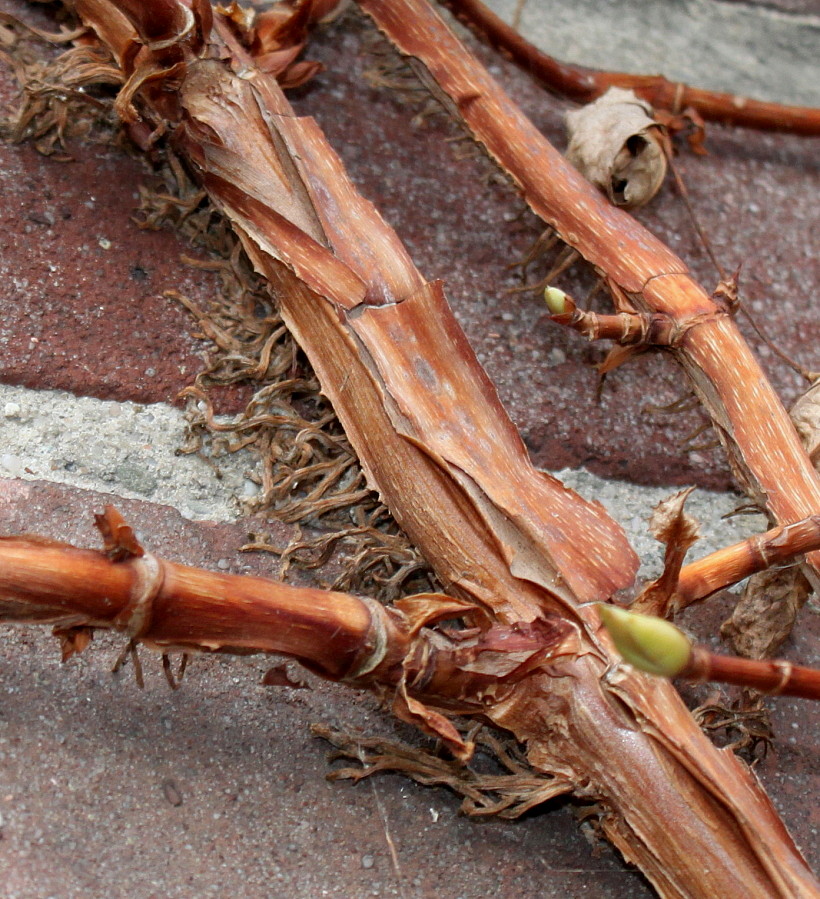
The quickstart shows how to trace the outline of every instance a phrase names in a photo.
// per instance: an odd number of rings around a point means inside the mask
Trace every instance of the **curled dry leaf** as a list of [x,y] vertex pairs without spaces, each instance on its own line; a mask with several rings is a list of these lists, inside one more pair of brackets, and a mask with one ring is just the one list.
[[660,577],[647,585],[631,606],[631,610],[665,618],[673,616],[678,609],[675,603],[675,593],[681,568],[687,552],[699,538],[699,523],[684,511],[684,505],[694,486],[680,491],[657,504],[650,519],[649,528],[652,535],[666,546],[663,572]]
[[261,71],[274,75],[285,89],[300,86],[324,68],[316,61],[296,61],[305,46],[310,28],[319,22],[326,21],[339,12],[340,0],[285,0],[253,16],[233,2],[225,13],[240,33],[244,35],[256,65]]
[[773,569],[761,572],[750,578],[741,598],[730,617],[721,627],[721,636],[738,656],[761,659],[774,657],[791,632],[797,614],[806,601],[811,590],[810,583],[797,565],[786,569]]
[[653,112],[656,120],[666,131],[670,136],[684,139],[692,152],[697,155],[709,155],[705,146],[706,132],[704,119],[695,108],[689,106],[679,113],[674,113],[668,110],[657,109]]
[[65,627],[55,627],[52,634],[59,639],[61,651],[61,661],[65,662],[74,655],[80,653],[89,646],[93,638],[93,628],[86,626],[69,626]]
[[570,140],[566,155],[568,159],[586,178],[605,192],[614,205],[630,208],[639,207],[650,201],[659,190],[665,176],[667,164],[662,142],[664,138],[662,127],[654,118],[651,106],[629,90],[610,88],[602,97],[587,106],[567,113],[566,122]]
[[789,413],[805,448],[816,469],[820,464],[820,381],[817,381],[797,400]]
[[660,542],[687,550],[698,538],[698,522],[691,516],[684,512],[684,505],[686,500],[693,491],[694,487],[689,487],[674,494],[668,498],[659,502],[655,507],[649,523],[650,532]]
[[116,561],[133,557],[141,557],[145,552],[135,535],[132,528],[125,522],[122,516],[114,506],[107,505],[103,514],[95,515],[95,523],[103,538],[105,552],[112,561]]
[[[791,633],[797,615],[811,594],[812,584],[798,565],[783,569],[777,568],[757,573],[750,578],[732,614],[721,626],[721,635],[737,654],[749,658],[770,658],[775,655]],[[820,382],[816,382],[798,399],[790,411],[792,421],[809,456],[816,468],[820,467]]]

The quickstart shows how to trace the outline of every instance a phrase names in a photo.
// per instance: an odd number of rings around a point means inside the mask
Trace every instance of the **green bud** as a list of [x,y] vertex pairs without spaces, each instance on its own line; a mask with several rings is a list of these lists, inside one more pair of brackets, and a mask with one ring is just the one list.
[[625,662],[642,671],[669,678],[675,677],[687,666],[691,653],[691,642],[680,629],[661,618],[627,611],[609,604],[599,604],[598,608],[603,622],[614,642],[617,650]]
[[544,297],[549,310],[554,315],[563,314],[566,309],[566,300],[567,296],[565,292],[555,287],[547,287],[544,292]]

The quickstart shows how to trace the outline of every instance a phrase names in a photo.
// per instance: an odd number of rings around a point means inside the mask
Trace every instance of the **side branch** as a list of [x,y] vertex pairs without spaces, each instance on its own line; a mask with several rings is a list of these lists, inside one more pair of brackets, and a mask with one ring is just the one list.
[[[773,529],[712,553],[682,568],[675,590],[663,614],[672,614],[710,596],[716,592],[741,581],[755,573],[794,561],[797,557],[820,548],[820,516],[813,516],[794,524]],[[659,609],[634,607],[636,611],[659,614]]]
[[767,102],[728,93],[710,91],[671,81],[660,75],[640,75],[617,72],[609,72],[561,62],[544,53],[525,39],[522,35],[478,0],[439,0],[479,36],[541,82],[547,89],[578,103],[587,104],[601,96],[611,87],[630,89],[639,97],[658,109],[668,110],[676,115],[691,107],[705,120],[769,131],[782,131],[807,136],[820,135],[820,109]]
[[690,681],[703,681],[728,683],[758,690],[767,695],[785,695],[814,700],[820,699],[820,671],[779,660],[762,660],[720,655],[696,646],[687,665],[679,676]]
[[[263,578],[221,574],[167,562],[145,552],[112,506],[96,521],[107,542],[105,552],[81,549],[62,543],[32,536],[0,538],[0,622],[53,624],[62,644],[64,660],[87,645],[94,629],[113,628],[128,637],[131,650],[138,643],[160,651],[287,654],[322,677],[360,687],[393,692],[393,714],[440,740],[462,762],[469,759],[474,747],[437,708],[478,715],[548,662],[578,652],[577,628],[555,615],[546,615],[536,621],[499,625],[472,604],[440,594],[421,594],[404,598],[388,610],[374,600],[331,591],[291,587]],[[444,619],[463,619],[464,629],[432,628]]]
[[373,601],[340,593],[288,586],[267,579],[210,572],[170,562],[145,553],[112,560],[109,554],[34,537],[0,537],[0,621],[50,623],[62,629],[79,627],[112,628],[162,651],[174,650],[247,654],[259,652],[288,654],[324,677],[335,680],[364,678],[396,683],[409,646],[408,634],[400,619]]
[[769,695],[786,695],[816,700],[820,698],[820,670],[795,665],[785,660],[770,660],[750,659],[715,654],[704,646],[694,645],[683,631],[661,618],[603,605],[600,609],[602,619],[624,661],[642,671],[666,678],[680,678],[696,682],[714,682],[729,683],[758,690]]

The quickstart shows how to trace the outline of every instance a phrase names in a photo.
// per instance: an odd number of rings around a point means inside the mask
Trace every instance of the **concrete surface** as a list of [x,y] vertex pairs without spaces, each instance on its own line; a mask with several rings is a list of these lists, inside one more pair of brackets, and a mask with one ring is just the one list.
[[[664,0],[658,3],[641,0],[577,0],[571,4],[557,0],[525,0],[521,14],[519,30],[544,51],[562,60],[603,69],[648,74],[661,73],[671,80],[682,81],[707,89],[733,92],[782,103],[812,106],[820,105],[820,79],[816,78],[820,40],[820,5],[814,0],[758,3],[747,0]],[[511,21],[520,0],[490,0],[485,4],[507,21]]]
[[[650,888],[602,845],[586,843],[567,806],[559,803],[520,822],[474,822],[458,817],[455,797],[390,776],[354,787],[324,782],[326,747],[307,733],[313,721],[393,738],[418,739],[364,697],[304,675],[311,689],[262,688],[265,660],[196,659],[180,691],[169,692],[157,661],[144,656],[146,691],[138,692],[128,668],[115,679],[107,672],[121,648],[113,638],[100,637],[86,654],[61,667],[56,642],[41,630],[4,628],[0,664],[0,897],[92,896],[404,897],[646,897]],[[212,276],[177,263],[190,249],[172,234],[138,231],[130,220],[142,164],[109,147],[76,147],[70,164],[41,158],[29,146],[0,148],[0,533],[36,532],[86,545],[98,545],[91,514],[113,498],[152,550],[176,561],[242,573],[276,574],[275,558],[236,552],[249,531],[265,526],[283,544],[294,528],[240,515],[253,459],[221,460],[222,480],[200,459],[172,455],[182,439],[181,413],[170,404],[197,371],[204,346],[182,308],[161,296],[174,287],[203,303],[214,289]],[[645,355],[609,377],[599,403],[589,363],[600,351],[551,326],[537,298],[505,292],[521,282],[506,266],[523,254],[538,230],[507,189],[490,181],[482,159],[458,159],[449,124],[437,117],[414,125],[415,106],[392,93],[362,85],[371,39],[349,18],[319,36],[311,53],[328,71],[296,96],[299,111],[317,116],[362,188],[400,232],[426,275],[445,277],[454,308],[539,464],[557,471],[586,495],[601,499],[630,532],[650,572],[660,558],[642,523],[657,499],[683,483],[725,489],[731,479],[719,452],[680,446],[700,422],[699,412],[673,417],[646,410],[678,399],[683,385],[671,362]],[[697,210],[727,268],[742,260],[745,296],[780,346],[817,369],[817,141],[711,128],[708,159],[679,159]],[[757,770],[799,844],[818,866],[818,712],[803,701],[780,699],[772,703],[777,744]],[[662,4],[677,16],[670,39],[705,14],[722,16],[721,36],[759,61],[744,24],[751,13],[801,28],[813,10],[782,0],[778,14],[753,4]],[[709,283],[715,280],[678,199],[669,188],[640,216]],[[476,50],[545,132],[560,144],[562,104],[546,96],[507,63],[480,47]],[[749,519],[720,520],[738,497],[703,491],[694,500],[716,546],[758,526]],[[586,63],[601,64],[598,17],[618,7],[610,2],[590,17],[583,4],[561,5]],[[810,64],[785,58],[786,74],[772,78],[772,57],[747,69],[760,97],[773,82],[811,89]],[[795,661],[818,664],[820,621],[806,609],[786,653]],[[732,599],[722,596],[685,620],[704,639],[711,640]],[[633,43],[628,61],[640,70],[658,69],[657,40]],[[539,19],[557,27],[560,15],[540,0],[528,0],[528,34]],[[800,381],[783,366],[772,366],[773,380],[786,400],[794,397]],[[589,276],[575,271],[560,284],[583,295]],[[14,96],[7,69],[0,63],[0,104]],[[222,412],[236,411],[244,395],[239,390],[222,396]],[[696,79],[704,64],[693,56],[686,70],[665,75]],[[22,9],[17,0],[0,0],[0,10]],[[400,869],[391,864],[389,843],[395,846]]]

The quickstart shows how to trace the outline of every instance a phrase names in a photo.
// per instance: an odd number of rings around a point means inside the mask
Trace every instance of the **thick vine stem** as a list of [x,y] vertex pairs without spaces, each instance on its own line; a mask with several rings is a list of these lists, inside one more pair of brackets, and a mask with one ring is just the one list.
[[820,135],[820,109],[787,105],[697,88],[681,83],[672,82],[660,75],[640,75],[603,71],[561,62],[542,52],[478,0],[439,0],[443,5],[451,9],[457,17],[493,46],[501,51],[552,91],[579,103],[589,103],[601,96],[611,87],[630,89],[657,109],[667,110],[676,115],[692,108],[705,120],[769,131],[780,131],[809,136]]

